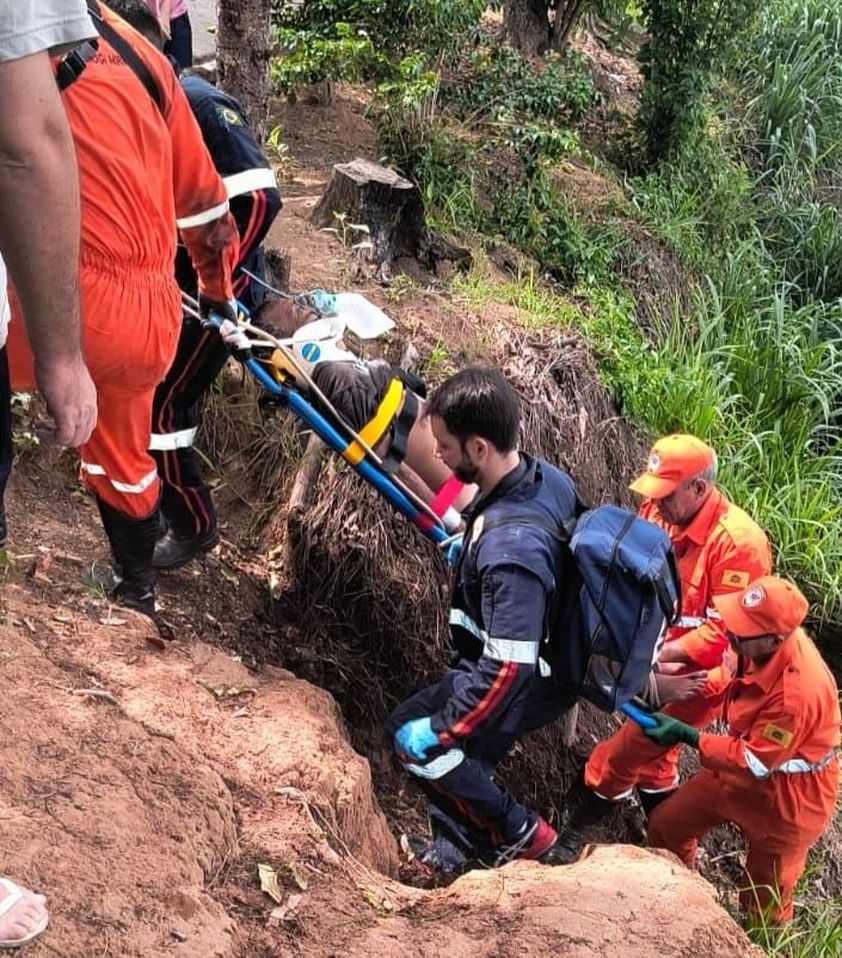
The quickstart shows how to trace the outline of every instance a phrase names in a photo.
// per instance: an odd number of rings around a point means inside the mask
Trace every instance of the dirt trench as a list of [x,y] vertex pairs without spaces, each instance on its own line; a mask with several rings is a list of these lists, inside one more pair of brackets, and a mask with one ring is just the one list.
[[[48,893],[52,921],[49,931],[28,954],[125,958],[260,958],[296,956],[472,956],[568,954],[644,956],[690,954],[749,956],[756,953],[730,918],[716,905],[714,889],[669,858],[627,847],[601,848],[576,867],[551,869],[519,862],[500,871],[472,873],[445,890],[423,891],[394,881],[398,848],[375,801],[368,763],[351,749],[337,707],[329,695],[276,668],[247,669],[228,653],[195,640],[179,641],[160,651],[149,623],[93,597],[75,604],[62,601],[63,584],[53,575],[53,601],[46,600],[44,574],[4,588],[0,646],[5,696],[4,761],[0,778],[5,872]],[[258,866],[269,865],[278,902],[260,890]]]

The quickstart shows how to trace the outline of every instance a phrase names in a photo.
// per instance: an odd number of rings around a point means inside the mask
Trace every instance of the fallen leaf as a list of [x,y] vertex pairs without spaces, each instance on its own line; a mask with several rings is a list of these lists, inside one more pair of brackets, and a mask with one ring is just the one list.
[[118,626],[125,625],[128,620],[117,617],[108,615],[110,616],[100,618],[99,621],[102,624],[108,626]]
[[273,909],[270,914],[270,924],[293,920],[295,916],[293,914],[305,896],[298,894],[291,894],[285,903]]
[[302,891],[307,891],[309,886],[308,882],[298,869],[294,863],[287,865],[290,876],[297,887]]
[[261,890],[265,893],[277,903],[281,905],[283,898],[277,879],[277,874],[273,868],[269,865],[264,863],[258,863],[258,874],[260,882]]
[[363,897],[369,905],[377,911],[382,912],[390,912],[394,911],[396,906],[379,892],[369,888],[358,886]]
[[201,678],[197,678],[195,682],[219,699],[226,698],[232,698],[244,695],[255,695],[257,690],[253,687],[247,687],[229,686],[219,682],[215,684]]

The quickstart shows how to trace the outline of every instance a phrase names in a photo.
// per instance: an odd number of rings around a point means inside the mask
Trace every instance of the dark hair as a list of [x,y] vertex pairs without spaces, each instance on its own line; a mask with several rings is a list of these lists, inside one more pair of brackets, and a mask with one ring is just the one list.
[[442,419],[448,431],[463,443],[471,436],[478,436],[488,440],[500,453],[510,452],[518,446],[520,420],[520,404],[518,396],[499,370],[488,367],[469,367],[449,378],[432,393],[426,408],[426,415],[434,415]]
[[158,20],[143,0],[106,0],[106,6],[118,15],[160,50],[163,46],[163,38]]

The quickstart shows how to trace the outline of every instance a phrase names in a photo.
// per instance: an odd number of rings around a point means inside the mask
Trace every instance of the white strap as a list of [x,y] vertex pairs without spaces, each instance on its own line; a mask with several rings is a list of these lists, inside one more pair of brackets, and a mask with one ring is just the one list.
[[0,917],[6,914],[19,902],[23,899],[24,892],[19,886],[9,879],[4,877],[0,877],[0,884],[6,889],[7,894],[0,903]]

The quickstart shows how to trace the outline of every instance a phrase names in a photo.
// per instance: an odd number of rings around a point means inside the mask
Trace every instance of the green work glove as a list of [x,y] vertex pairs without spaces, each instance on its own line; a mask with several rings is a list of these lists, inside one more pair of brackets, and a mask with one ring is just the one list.
[[696,728],[662,713],[654,713],[649,717],[657,721],[657,726],[649,728],[643,728],[644,733],[658,744],[664,746],[671,746],[679,743],[683,743],[697,748],[699,741],[699,732]]

